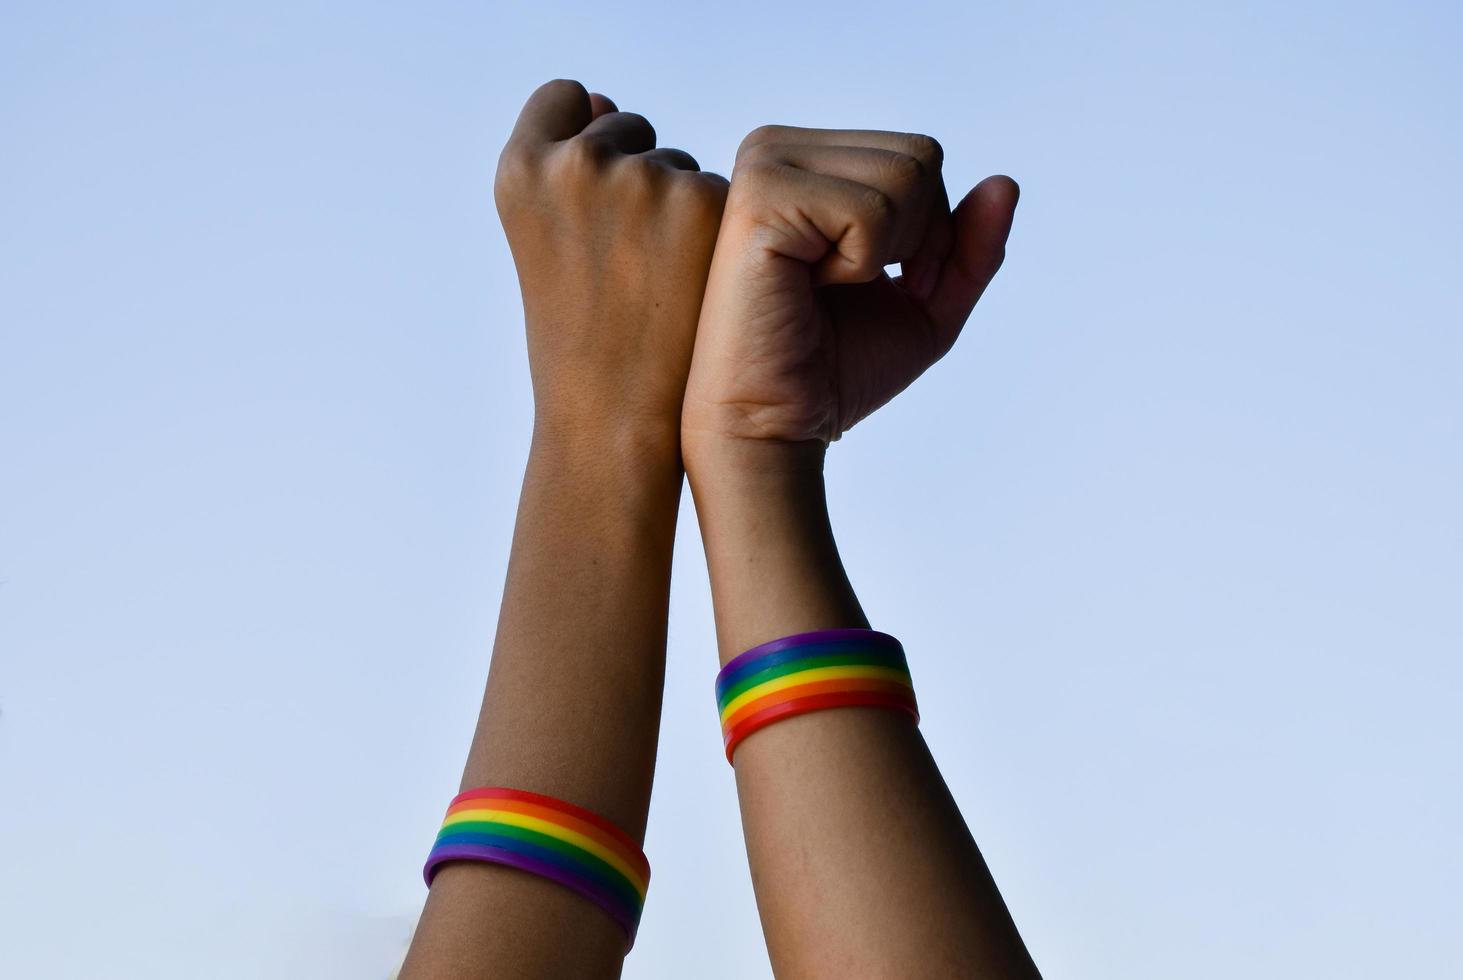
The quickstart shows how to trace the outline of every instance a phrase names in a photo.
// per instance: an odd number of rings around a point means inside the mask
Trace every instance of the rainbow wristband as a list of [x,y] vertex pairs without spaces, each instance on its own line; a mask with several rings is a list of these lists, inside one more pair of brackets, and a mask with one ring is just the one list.
[[428,887],[442,864],[455,861],[479,861],[514,867],[557,882],[595,903],[620,925],[632,946],[650,878],[650,867],[639,844],[608,821],[587,810],[547,796],[514,789],[491,787],[467,790],[453,799],[425,866],[424,875]]
[[817,710],[851,706],[881,707],[907,713],[917,724],[919,715],[905,657],[899,640],[881,632],[859,629],[837,629],[797,634],[763,644],[736,657],[721,669],[715,685],[727,758],[730,763],[736,746],[753,732],[782,719]]

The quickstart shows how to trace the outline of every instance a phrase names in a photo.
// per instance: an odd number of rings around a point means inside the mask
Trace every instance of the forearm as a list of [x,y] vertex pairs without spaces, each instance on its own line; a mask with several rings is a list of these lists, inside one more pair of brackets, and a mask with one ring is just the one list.
[[[758,730],[735,750],[736,777],[756,893],[774,969],[783,976],[1030,976],[1035,972],[971,836],[917,729],[902,714],[871,708],[842,708],[799,715]],[[824,502],[821,444],[728,444],[689,465],[710,570],[722,663],[765,640],[807,631],[868,625],[838,558]]]
[[483,784],[522,785],[593,809],[635,837],[643,835],[650,791],[661,701],[671,556],[682,475],[674,440],[642,432],[608,433],[585,429],[536,435],[524,483],[492,663],[479,724],[464,773],[464,787]]
[[697,452],[698,463],[692,467],[692,487],[710,574],[720,659],[723,663],[752,646],[777,637],[818,629],[869,626],[844,571],[828,518],[823,481],[824,445],[816,442],[759,444],[746,440],[721,440],[713,447]]
[[[492,785],[530,790],[574,803],[598,813],[637,839],[643,837],[652,779],[663,681],[667,599],[676,512],[682,478],[674,436],[598,426],[538,425],[527,465],[487,689],[462,781],[463,788]],[[619,972],[625,937],[603,911],[551,882],[493,864],[445,864],[436,877],[404,977],[614,976]]]

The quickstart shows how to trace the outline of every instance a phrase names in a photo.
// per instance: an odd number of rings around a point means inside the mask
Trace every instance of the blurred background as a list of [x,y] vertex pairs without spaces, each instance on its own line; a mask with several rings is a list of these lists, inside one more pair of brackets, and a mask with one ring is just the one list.
[[[6,3],[0,4],[0,976],[21,978],[388,978],[425,898],[419,868],[459,776],[487,665],[531,414],[515,277],[488,193],[497,152],[524,97],[545,78],[572,76],[652,119],[663,139],[725,173],[742,134],[765,122],[923,131],[944,142],[953,194],[993,171],[1014,174],[1024,191],[1007,263],[952,355],[831,451],[830,496],[846,559],[873,622],[906,641],[931,742],[1038,963],[1050,978],[1456,977],[1463,818],[1463,189],[1463,9],[1452,3],[683,3]],[[647,846],[656,875],[628,978],[754,978],[768,976],[711,689],[716,664],[704,567],[687,501],[679,541],[661,758]]]

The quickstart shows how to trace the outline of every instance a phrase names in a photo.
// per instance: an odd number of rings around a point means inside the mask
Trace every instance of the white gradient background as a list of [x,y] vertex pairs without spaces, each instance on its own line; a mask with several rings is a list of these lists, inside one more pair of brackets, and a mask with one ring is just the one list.
[[[515,278],[488,192],[496,152],[524,96],[546,77],[580,77],[724,173],[741,134],[763,122],[924,130],[942,139],[957,192],[992,171],[1014,174],[1025,188],[1007,264],[949,359],[831,451],[831,503],[850,572],[875,624],[907,641],[932,745],[1038,961],[1050,978],[1448,977],[1463,958],[1457,883],[1463,872],[1463,389],[1462,12],[1453,3],[685,4],[0,4],[0,976],[19,978],[386,978],[424,898],[418,867],[458,776],[485,674],[531,415]],[[688,505],[682,510],[661,760],[647,846],[656,875],[629,978],[757,978],[767,974],[710,688],[715,665],[704,568]]]

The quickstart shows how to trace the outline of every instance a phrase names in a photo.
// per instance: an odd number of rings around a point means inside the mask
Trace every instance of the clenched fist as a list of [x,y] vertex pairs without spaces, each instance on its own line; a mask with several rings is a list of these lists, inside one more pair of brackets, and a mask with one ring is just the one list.
[[542,86],[528,99],[498,165],[494,194],[518,272],[526,315],[527,337],[538,429],[593,435],[637,429],[675,439],[701,298],[726,194],[726,179],[699,171],[696,161],[682,150],[656,147],[656,132],[643,116],[621,111],[605,96],[589,94],[578,82],[557,79]]
[[[725,440],[831,441],[900,392],[952,346],[978,298],[1000,266],[1019,193],[1015,181],[1001,176],[984,179],[951,212],[941,173],[942,148],[930,137],[889,132],[803,129],[773,126],[755,130],[740,147],[705,295],[682,418],[682,440],[687,459]],[[890,279],[883,267],[899,262],[902,275]]]

